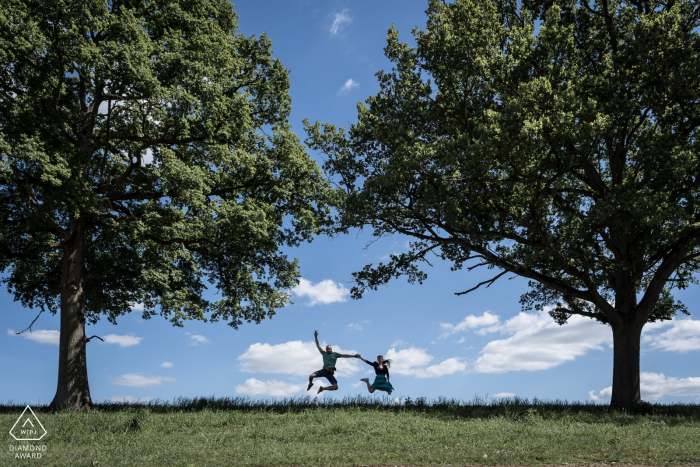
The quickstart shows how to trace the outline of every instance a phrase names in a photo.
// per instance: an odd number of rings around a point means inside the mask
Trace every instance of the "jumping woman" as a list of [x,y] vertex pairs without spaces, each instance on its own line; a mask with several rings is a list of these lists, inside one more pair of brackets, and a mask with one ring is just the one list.
[[359,356],[359,358],[369,365],[373,367],[375,371],[375,380],[371,386],[368,378],[363,378],[360,380],[366,382],[369,393],[373,393],[377,390],[386,391],[389,395],[393,392],[393,387],[389,381],[389,367],[391,363],[390,359],[384,360],[383,355],[379,355],[376,362],[371,362]]

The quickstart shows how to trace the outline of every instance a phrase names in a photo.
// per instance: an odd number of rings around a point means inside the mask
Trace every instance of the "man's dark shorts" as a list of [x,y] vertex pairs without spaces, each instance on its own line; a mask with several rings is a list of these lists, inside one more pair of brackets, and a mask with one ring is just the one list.
[[324,377],[329,381],[331,385],[336,385],[337,381],[333,373],[329,371],[324,368],[313,373],[318,377]]

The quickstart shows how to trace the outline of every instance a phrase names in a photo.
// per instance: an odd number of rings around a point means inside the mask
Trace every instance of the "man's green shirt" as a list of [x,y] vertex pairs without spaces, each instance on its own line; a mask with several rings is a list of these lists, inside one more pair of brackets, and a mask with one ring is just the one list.
[[323,350],[322,354],[323,358],[323,367],[331,369],[335,369],[336,360],[341,356],[341,354],[336,352],[327,353],[329,352]]

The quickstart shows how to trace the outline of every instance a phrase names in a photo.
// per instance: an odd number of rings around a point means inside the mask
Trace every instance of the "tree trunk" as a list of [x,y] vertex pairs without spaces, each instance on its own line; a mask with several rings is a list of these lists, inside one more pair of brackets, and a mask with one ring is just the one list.
[[624,322],[625,323],[612,326],[613,330],[614,359],[613,368],[613,379],[611,403],[612,408],[629,410],[634,408],[641,403],[640,384],[640,343],[643,324]]
[[72,222],[71,230],[72,234],[70,240],[65,244],[62,269],[61,284],[61,297],[59,358],[57,391],[53,400],[49,407],[54,410],[67,409],[74,409],[79,410],[90,409],[93,405],[90,395],[86,359],[85,310],[84,282],[85,278],[85,251],[86,229],[83,222]]

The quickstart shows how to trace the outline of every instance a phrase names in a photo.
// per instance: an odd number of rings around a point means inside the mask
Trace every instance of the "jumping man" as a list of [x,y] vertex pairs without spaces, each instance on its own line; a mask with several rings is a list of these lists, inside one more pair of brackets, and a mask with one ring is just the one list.
[[313,385],[313,379],[319,377],[325,377],[332,386],[325,387],[321,386],[318,391],[319,395],[323,390],[337,390],[338,388],[337,380],[334,376],[336,359],[341,358],[357,358],[359,355],[340,354],[333,351],[331,346],[327,344],[325,352],[321,347],[318,340],[318,332],[314,330],[316,345],[323,358],[323,368],[315,372],[310,375],[307,390],[310,390]]

